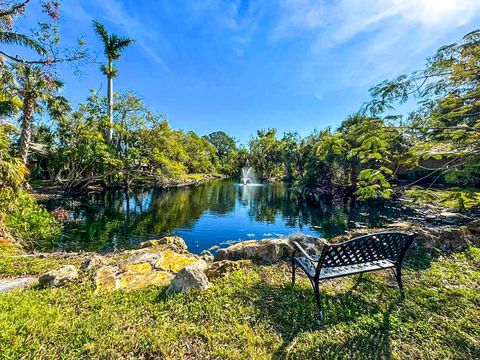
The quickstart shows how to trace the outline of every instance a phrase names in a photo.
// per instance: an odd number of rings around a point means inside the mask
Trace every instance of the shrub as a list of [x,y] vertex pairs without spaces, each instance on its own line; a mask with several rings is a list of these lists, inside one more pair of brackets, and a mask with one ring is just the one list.
[[14,191],[10,189],[4,189],[0,191],[0,216],[9,232],[25,247],[30,247],[34,244],[37,246],[47,245],[57,237],[61,229],[61,226],[48,211],[38,204],[31,194],[21,189]]

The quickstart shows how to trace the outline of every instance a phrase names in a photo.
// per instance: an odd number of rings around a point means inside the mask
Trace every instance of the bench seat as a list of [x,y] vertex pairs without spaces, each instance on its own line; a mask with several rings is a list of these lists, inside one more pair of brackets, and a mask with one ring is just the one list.
[[[380,260],[359,264],[335,267],[325,267],[321,268],[319,279],[321,280],[360,273],[378,270],[391,268],[396,267],[394,263],[388,260]],[[315,261],[311,261],[305,257],[296,257],[295,260],[302,269],[306,272],[309,277],[314,278],[317,264],[318,264],[319,256],[311,256]]]

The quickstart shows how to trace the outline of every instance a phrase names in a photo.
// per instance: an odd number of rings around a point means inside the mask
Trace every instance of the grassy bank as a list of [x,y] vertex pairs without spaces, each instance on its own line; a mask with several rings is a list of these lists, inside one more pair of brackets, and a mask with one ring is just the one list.
[[[322,327],[318,324],[310,286],[304,278],[295,287],[291,286],[288,266],[284,264],[269,266],[252,266],[232,273],[228,278],[217,280],[208,291],[165,297],[165,288],[152,288],[142,291],[120,292],[102,296],[93,295],[94,287],[90,282],[52,290],[33,289],[0,295],[0,358],[53,358],[57,359],[94,358],[156,358],[189,359],[208,358],[259,359],[282,358],[314,359],[323,358],[480,358],[480,294],[478,290],[480,279],[480,248],[471,247],[464,253],[435,258],[419,252],[410,254],[405,274],[406,300],[400,303],[398,290],[389,273],[339,279],[325,283],[324,292],[327,307],[326,320]],[[32,272],[38,273],[40,265],[35,262],[52,259],[26,259],[32,262]],[[13,275],[11,267],[1,266],[1,277]]]

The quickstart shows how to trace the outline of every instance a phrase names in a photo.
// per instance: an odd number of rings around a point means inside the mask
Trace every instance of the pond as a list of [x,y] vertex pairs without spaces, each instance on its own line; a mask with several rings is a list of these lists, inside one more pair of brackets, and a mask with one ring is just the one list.
[[257,186],[241,186],[232,181],[216,181],[187,188],[138,190],[129,192],[110,192],[72,199],[52,200],[45,204],[50,211],[60,206],[73,209],[69,214],[70,221],[65,224],[63,234],[56,244],[54,248],[70,251],[82,250],[103,252],[134,248],[141,242],[148,239],[155,239],[169,234],[178,235],[185,240],[191,252],[198,253],[205,249],[213,249],[246,240],[278,237],[300,232],[311,235],[328,238],[344,233],[349,228],[379,226],[392,222],[414,217],[414,211],[393,202],[377,206],[351,206],[326,202],[315,204],[304,201],[286,184],[280,183]]

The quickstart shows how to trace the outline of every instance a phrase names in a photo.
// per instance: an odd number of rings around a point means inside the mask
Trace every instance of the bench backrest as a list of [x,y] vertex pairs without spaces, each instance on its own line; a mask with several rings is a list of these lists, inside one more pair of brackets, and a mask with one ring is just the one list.
[[414,240],[415,235],[406,233],[396,232],[385,232],[362,236],[353,239],[342,243],[325,245],[318,264],[319,268],[324,267],[334,267],[361,264],[381,260],[389,260],[400,265],[406,252]]

